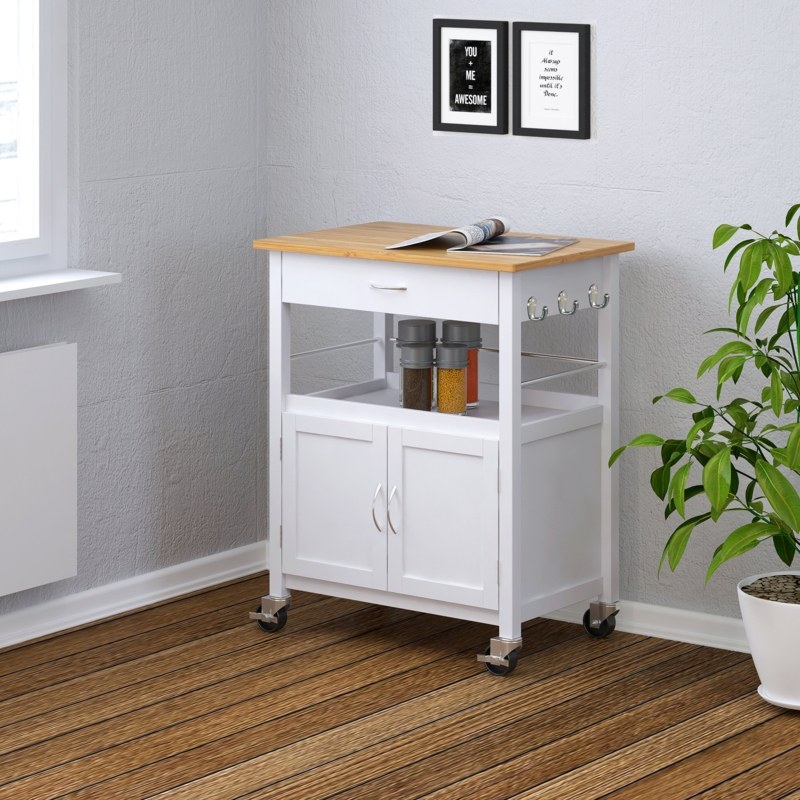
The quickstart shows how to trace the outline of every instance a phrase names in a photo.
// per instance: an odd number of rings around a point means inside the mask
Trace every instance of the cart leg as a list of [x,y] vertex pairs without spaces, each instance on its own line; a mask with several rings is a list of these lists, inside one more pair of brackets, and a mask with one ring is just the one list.
[[601,558],[603,581],[603,590],[597,602],[592,604],[588,612],[590,632],[599,631],[605,622],[612,631],[615,616],[619,609],[619,465],[608,468],[609,458],[619,444],[619,313],[620,309],[618,255],[603,257],[603,288],[610,296],[610,302],[605,309],[598,311],[598,359],[608,365],[598,372],[598,399],[604,410],[601,434]]
[[282,302],[282,253],[273,251],[270,255],[270,293],[269,300],[270,322],[269,445],[269,486],[270,504],[268,549],[269,555],[269,595],[264,597],[256,612],[250,612],[250,618],[258,621],[259,626],[268,631],[276,631],[284,626],[291,599],[282,569],[282,418],[286,395],[290,392],[291,332],[290,305]]
[[507,674],[514,669],[517,654],[522,645],[521,628],[521,511],[521,323],[516,309],[521,301],[521,275],[517,273],[499,273],[499,477],[499,561],[498,566],[499,636],[492,638],[486,653],[478,657],[492,674]]

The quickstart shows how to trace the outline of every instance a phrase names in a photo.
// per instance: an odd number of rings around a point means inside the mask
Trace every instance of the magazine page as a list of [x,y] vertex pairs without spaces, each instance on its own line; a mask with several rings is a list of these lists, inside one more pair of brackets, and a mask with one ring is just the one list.
[[425,234],[399,243],[387,246],[383,249],[394,249],[419,244],[452,234],[457,234],[463,237],[464,243],[448,249],[449,251],[458,250],[484,242],[493,237],[498,236],[511,230],[510,222],[502,217],[492,217],[474,224],[459,228]]
[[520,235],[522,236],[498,236],[489,241],[468,247],[467,252],[475,252],[511,255],[542,256],[581,241],[575,238],[558,238]]

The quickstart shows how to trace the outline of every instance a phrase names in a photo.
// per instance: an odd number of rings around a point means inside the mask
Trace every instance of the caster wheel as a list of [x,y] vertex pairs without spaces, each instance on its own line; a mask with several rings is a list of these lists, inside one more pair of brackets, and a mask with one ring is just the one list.
[[597,629],[590,626],[590,612],[588,609],[583,616],[583,626],[586,633],[593,638],[604,638],[610,635],[615,629],[615,614],[605,619]]
[[[274,623],[269,623],[262,620],[257,620],[258,625],[264,632],[275,632],[284,627],[287,621],[288,615],[285,608],[281,608],[277,613],[277,621]],[[257,613],[261,613],[262,607],[260,604],[257,609]]]
[[[497,665],[485,662],[485,667],[490,674],[498,676],[508,675],[516,668],[518,657],[517,658],[518,651],[514,650],[507,655],[506,657],[509,663],[508,666],[501,665]],[[491,651],[491,646],[486,648],[485,655],[489,655]]]

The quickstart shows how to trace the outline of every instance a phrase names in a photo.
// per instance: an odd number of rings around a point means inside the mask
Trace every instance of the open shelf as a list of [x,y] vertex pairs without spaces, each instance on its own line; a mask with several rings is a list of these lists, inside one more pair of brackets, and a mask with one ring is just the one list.
[[[327,390],[308,395],[287,395],[286,412],[342,419],[347,419],[445,433],[452,433],[483,438],[499,438],[499,404],[496,399],[497,386],[480,385],[480,405],[463,416],[413,410],[401,408],[398,403],[397,373],[389,373],[388,380],[375,380]],[[561,400],[567,396],[556,393],[524,390],[521,411],[522,439],[523,443],[602,421],[602,407],[594,397],[579,398],[567,404]]]

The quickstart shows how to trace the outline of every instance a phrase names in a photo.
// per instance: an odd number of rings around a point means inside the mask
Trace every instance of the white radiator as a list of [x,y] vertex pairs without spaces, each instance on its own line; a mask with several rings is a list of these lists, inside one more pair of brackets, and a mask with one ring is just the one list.
[[77,571],[77,345],[64,343],[0,354],[0,596],[76,575]]

